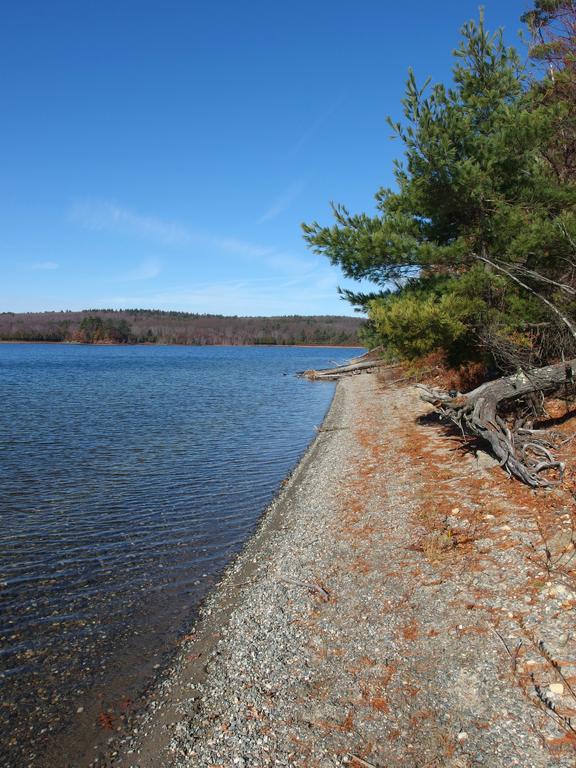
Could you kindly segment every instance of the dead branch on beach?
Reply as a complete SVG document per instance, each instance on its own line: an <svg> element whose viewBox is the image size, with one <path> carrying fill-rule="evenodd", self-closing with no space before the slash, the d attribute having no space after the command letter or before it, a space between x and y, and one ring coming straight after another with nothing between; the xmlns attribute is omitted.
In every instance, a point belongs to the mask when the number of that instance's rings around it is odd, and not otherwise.
<svg viewBox="0 0 576 768"><path fill-rule="evenodd" d="M463 434L475 436L488 443L493 454L508 473L532 487L549 487L557 484L563 479L564 463L554 458L552 451L560 446L556 436L548 430L534 428L533 422L539 411L545 395L561 393L570 398L574 393L576 363L575 359L570 361L518 373L485 383L467 393L450 392L420 384L421 399L435 406L436 411L459 427Z"/></svg>
<svg viewBox="0 0 576 768"><path fill-rule="evenodd" d="M300 376L313 380L332 380L340 378L344 376L352 375L363 372L369 373L373 370L377 370L387 369L391 370L399 367L400 363L391 364L383 360L376 359L374 360L363 360L350 364L329 369L309 370L300 372Z"/></svg>
<svg viewBox="0 0 576 768"><path fill-rule="evenodd" d="M356 755L352 753L349 753L349 755L357 764L363 768L376 768L376 766L372 763L370 763Z"/></svg>
<svg viewBox="0 0 576 768"><path fill-rule="evenodd" d="M328 602L330 599L330 593L322 586L316 583L310 583L283 577L279 580L287 584L303 587L307 589L312 594L317 594L321 598L323 602Z"/></svg>
<svg viewBox="0 0 576 768"><path fill-rule="evenodd" d="M381 358L380 356L383 352L383 347L379 346L370 350L358 357L350 359L348 363L325 369L312 369L298 372L298 375L311 380L336 380L342 377L364 373L372 373L373 370L393 370L402 367L402 362L392 363Z"/></svg>
<svg viewBox="0 0 576 768"><path fill-rule="evenodd" d="M488 444L491 451L508 474L533 487L550 487L558 484L563 480L564 463L554 457L553 452L565 443L550 431L533 427L535 419L542 414L542 406L545 395L561 394L569 399L576 395L576 359L544 367L520 371L512 375L485 383L467 393L448 391L421 384L417 384L423 400L433 405L438 413L456 425L464 435L477 437ZM331 380L360 373L391 371L401 367L401 363L389 363L380 359L370 359L365 355L349 364L330 369L304 371L300 375L313 380ZM397 384L411 378L403 376L386 384Z"/></svg>

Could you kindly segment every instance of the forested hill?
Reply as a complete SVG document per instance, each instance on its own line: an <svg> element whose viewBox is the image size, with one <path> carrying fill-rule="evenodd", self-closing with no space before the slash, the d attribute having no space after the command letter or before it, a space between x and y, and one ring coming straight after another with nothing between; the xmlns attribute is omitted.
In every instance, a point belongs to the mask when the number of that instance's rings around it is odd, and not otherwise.
<svg viewBox="0 0 576 768"><path fill-rule="evenodd" d="M144 343L205 345L210 344L230 344L234 345L265 344L358 345L358 329L363 322L358 318L342 316L303 316L245 317L199 314L136 309L132 310L95 310L29 313L0 313L0 341L37 341L95 343Z"/></svg>

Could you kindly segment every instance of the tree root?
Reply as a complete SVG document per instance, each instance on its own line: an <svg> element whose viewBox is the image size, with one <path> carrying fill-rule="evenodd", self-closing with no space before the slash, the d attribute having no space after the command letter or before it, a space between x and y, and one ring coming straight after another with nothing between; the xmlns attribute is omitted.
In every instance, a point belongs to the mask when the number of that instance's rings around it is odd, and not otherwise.
<svg viewBox="0 0 576 768"><path fill-rule="evenodd" d="M511 427L499 413L504 405L509 409L515 402L538 394L549 395L561 390L574 392L574 371L576 367L576 360L520 373L485 383L466 394L449 392L419 384L422 400L434 405L437 411L458 426L464 434L475 436L488 443L492 453L508 473L532 487L551 487L563 481L564 463L554 459L551 449L558 447L551 432L534 429L522 419L517 419Z"/></svg>

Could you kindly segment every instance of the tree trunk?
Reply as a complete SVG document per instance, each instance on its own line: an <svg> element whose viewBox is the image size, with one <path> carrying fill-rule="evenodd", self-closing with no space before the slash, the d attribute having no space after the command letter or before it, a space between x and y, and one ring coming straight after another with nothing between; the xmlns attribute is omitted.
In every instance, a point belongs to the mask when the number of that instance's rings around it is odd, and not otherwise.
<svg viewBox="0 0 576 768"><path fill-rule="evenodd" d="M313 380L320 379L336 379L345 375L349 375L372 369L378 369L382 368L391 369L399 367L400 364L391 364L382 360L374 359L376 360L363 361L328 369L311 370L303 371L299 375Z"/></svg>
<svg viewBox="0 0 576 768"><path fill-rule="evenodd" d="M487 441L493 453L508 472L532 487L551 486L562 480L564 464L554 459L550 450L554 447L551 435L541 430L535 430L524 420L518 419L511 427L498 413L500 408L522 398L527 398L537 393L552 394L561 390L574 392L575 359L570 361L516 374L483 384L467 394L451 393L418 384L423 400L433 404L438 411L460 427L465 434L473 435ZM553 481L541 473L551 470L557 474Z"/></svg>

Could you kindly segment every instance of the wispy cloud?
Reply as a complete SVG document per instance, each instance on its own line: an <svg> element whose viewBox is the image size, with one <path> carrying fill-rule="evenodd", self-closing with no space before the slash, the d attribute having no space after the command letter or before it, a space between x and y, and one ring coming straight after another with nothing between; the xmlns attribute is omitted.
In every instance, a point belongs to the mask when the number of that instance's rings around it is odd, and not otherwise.
<svg viewBox="0 0 576 768"><path fill-rule="evenodd" d="M73 206L69 212L70 221L90 231L116 233L144 240L165 247L174 247L180 250L194 248L232 254L250 260L255 260L272 270L290 275L303 275L315 270L319 259L312 254L298 255L273 246L265 245L222 234L198 232L172 221L137 213L116 203L104 201L84 201ZM160 272L160 262L151 259L144 262L122 279L142 280L154 277ZM297 182L291 186L261 220L269 219L279 214L283 206L287 206L303 187L305 182Z"/></svg>
<svg viewBox="0 0 576 768"><path fill-rule="evenodd" d="M297 154L316 134L324 124L337 110L344 101L346 96L343 92L339 97L320 114L308 127L292 147L289 153L291 155Z"/></svg>
<svg viewBox="0 0 576 768"><path fill-rule="evenodd" d="M275 248L224 235L199 232L175 222L154 216L140 214L114 202L98 200L90 200L77 203L69 209L69 219L74 223L90 231L99 232L111 232L133 237L169 247L203 246L244 256L259 258L268 256L276 252Z"/></svg>
<svg viewBox="0 0 576 768"><path fill-rule="evenodd" d="M262 223L271 220L275 218L287 210L302 192L306 186L305 181L301 180L291 184L272 204L268 210L262 215L258 221L258 223Z"/></svg>
<svg viewBox="0 0 576 768"><path fill-rule="evenodd" d="M176 309L183 311L214 313L229 315L262 315L315 314L327 310L350 314L349 306L338 301L332 282L326 279L326 274L322 273L311 279L301 280L263 279L218 281L157 291L102 297L94 300L98 305L122 308L129 307Z"/></svg>
<svg viewBox="0 0 576 768"><path fill-rule="evenodd" d="M168 246L179 245L185 245L191 242L193 235L186 229L173 222L156 217L139 214L110 201L94 200L78 202L70 208L69 215L70 220L88 230L114 232L125 234L152 241Z"/></svg>
<svg viewBox="0 0 576 768"><path fill-rule="evenodd" d="M147 280L157 277L161 272L162 267L160 261L156 259L146 259L133 269L120 277L119 279L132 281Z"/></svg>
<svg viewBox="0 0 576 768"><path fill-rule="evenodd" d="M213 246L218 250L255 258L266 257L278 252L276 248L257 244L232 237L213 235L196 235L197 242Z"/></svg>
<svg viewBox="0 0 576 768"><path fill-rule="evenodd" d="M41 261L35 262L30 265L30 269L40 271L50 271L59 269L59 264L53 261L47 260L49 261Z"/></svg>

